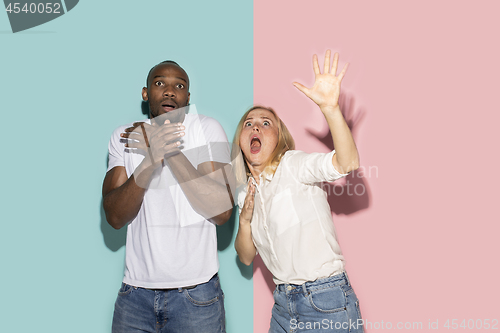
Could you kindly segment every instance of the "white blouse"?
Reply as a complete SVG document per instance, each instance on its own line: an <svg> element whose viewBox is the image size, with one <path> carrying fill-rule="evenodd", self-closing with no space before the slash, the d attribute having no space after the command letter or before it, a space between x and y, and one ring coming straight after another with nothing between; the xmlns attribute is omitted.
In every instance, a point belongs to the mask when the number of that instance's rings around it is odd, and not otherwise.
<svg viewBox="0 0 500 333"><path fill-rule="evenodd" d="M326 193L321 186L322 181L333 181L347 175L339 173L332 165L332 158L335 152L306 154L305 152L293 150L285 153L274 175L260 176L260 184L256 186L254 211L251 223L251 228L253 241L263 261L274 277L274 283L279 284L285 283L294 284L300 284L344 272L344 259L338 242ZM246 194L246 187L238 194L238 204L241 212Z"/></svg>

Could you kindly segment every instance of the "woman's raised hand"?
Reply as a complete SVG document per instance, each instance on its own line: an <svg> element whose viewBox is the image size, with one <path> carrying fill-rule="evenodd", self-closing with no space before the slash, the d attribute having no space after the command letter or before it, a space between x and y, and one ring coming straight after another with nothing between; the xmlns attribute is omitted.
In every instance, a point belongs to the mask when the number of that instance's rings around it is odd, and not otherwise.
<svg viewBox="0 0 500 333"><path fill-rule="evenodd" d="M326 51L323 74L321 74L316 53L313 57L313 67L315 75L315 82L312 88L308 88L297 82L293 82L294 86L301 91L318 105L322 110L332 108L337 108L339 99L341 82L348 68L348 62L344 67L340 74L336 76L339 54L335 53L332 65L330 69L330 64L331 50Z"/></svg>

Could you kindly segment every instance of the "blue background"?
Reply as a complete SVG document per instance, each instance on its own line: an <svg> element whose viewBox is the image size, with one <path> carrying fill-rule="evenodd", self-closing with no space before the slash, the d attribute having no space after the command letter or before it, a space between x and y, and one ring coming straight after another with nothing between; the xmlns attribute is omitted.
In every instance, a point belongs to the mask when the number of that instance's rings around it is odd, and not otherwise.
<svg viewBox="0 0 500 333"><path fill-rule="evenodd" d="M2 286L0 317L0 330L4 332L110 332L114 302L122 279L124 264L124 231L115 231L105 222L102 210L101 188L107 165L107 143L112 132L117 126L146 117L141 112L141 90L150 67L168 58L177 61L189 74L191 81L191 103L196 104L198 112L219 119L231 141L238 120L253 101L253 5L251 1L146 1L126 2L85 0L61 17L32 29L12 34L6 12L0 13L1 62L0 67L0 99L3 124L3 136L1 222L2 227L0 244L1 266L0 282ZM234 218L219 230L220 272L225 299L228 332L253 332L253 292L250 268L238 266L233 244L235 230Z"/></svg>

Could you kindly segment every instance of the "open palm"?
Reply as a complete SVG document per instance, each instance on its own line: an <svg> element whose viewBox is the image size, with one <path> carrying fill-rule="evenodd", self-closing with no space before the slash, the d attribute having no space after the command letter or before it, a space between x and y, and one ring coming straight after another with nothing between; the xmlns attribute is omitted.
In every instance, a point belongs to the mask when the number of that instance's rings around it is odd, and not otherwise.
<svg viewBox="0 0 500 333"><path fill-rule="evenodd" d="M325 57L324 68L323 74L321 74L319 65L317 55L313 55L313 67L315 75L315 82L312 88L308 88L297 82L293 82L294 86L304 93L308 97L316 103L321 109L326 108L333 108L338 107L338 103L339 99L341 82L348 68L348 64L346 64L340 74L336 76L339 55L336 52L333 58L333 62L330 69L330 61L331 51L327 50Z"/></svg>

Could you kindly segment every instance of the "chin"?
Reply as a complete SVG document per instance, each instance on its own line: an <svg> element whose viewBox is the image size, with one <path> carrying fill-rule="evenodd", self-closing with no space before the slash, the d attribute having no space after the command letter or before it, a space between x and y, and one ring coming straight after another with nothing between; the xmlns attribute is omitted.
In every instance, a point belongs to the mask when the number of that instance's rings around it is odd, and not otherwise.
<svg viewBox="0 0 500 333"><path fill-rule="evenodd" d="M167 111L161 110L160 113L156 116L154 118L155 122L160 125L164 125L165 120L169 119L170 123L182 122L183 118L184 114L185 116L184 110L180 110L182 109L180 108L174 110L166 112Z"/></svg>

